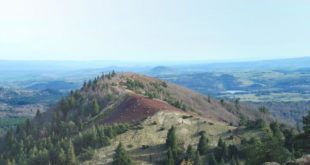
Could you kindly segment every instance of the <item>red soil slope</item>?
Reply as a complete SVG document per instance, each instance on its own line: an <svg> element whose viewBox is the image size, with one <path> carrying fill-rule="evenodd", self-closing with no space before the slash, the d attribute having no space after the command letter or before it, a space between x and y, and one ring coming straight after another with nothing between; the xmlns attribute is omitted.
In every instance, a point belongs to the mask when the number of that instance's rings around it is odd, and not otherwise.
<svg viewBox="0 0 310 165"><path fill-rule="evenodd" d="M115 110L109 115L109 117L104 120L104 123L128 123L137 122L147 118L151 116L160 111L182 111L162 101L149 99L138 95L134 95L127 98L117 106Z"/></svg>

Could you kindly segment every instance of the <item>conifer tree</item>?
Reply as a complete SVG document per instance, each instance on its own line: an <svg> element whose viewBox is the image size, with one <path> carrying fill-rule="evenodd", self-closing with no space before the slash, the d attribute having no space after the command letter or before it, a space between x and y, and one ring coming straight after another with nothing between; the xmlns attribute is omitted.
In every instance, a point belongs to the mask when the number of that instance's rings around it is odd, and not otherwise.
<svg viewBox="0 0 310 165"><path fill-rule="evenodd" d="M173 125L168 131L166 142L166 146L169 148L170 147L172 151L175 151L177 148L176 136L175 132L175 128Z"/></svg>
<svg viewBox="0 0 310 165"><path fill-rule="evenodd" d="M39 109L37 109L36 116L35 117L39 119L41 117L41 113Z"/></svg>
<svg viewBox="0 0 310 165"><path fill-rule="evenodd" d="M172 148L169 148L167 154L167 156L166 165L175 165L175 162L172 150L170 149Z"/></svg>
<svg viewBox="0 0 310 165"><path fill-rule="evenodd" d="M238 157L235 158L236 165L240 165L240 162Z"/></svg>
<svg viewBox="0 0 310 165"><path fill-rule="evenodd" d="M92 104L93 111L93 115L95 115L99 113L100 109L100 107L97 101L98 100L94 98Z"/></svg>
<svg viewBox="0 0 310 165"><path fill-rule="evenodd" d="M230 161L229 165L236 165L236 161L233 157Z"/></svg>
<svg viewBox="0 0 310 165"><path fill-rule="evenodd" d="M85 81L84 80L82 89L85 90L87 87L87 82Z"/></svg>
<svg viewBox="0 0 310 165"><path fill-rule="evenodd" d="M122 143L120 143L117 148L116 147L115 154L113 160L113 165L130 165L132 164L132 160L130 158L127 154L126 150L123 147Z"/></svg>
<svg viewBox="0 0 310 165"><path fill-rule="evenodd" d="M211 103L211 98L209 94L208 97L208 103Z"/></svg>
<svg viewBox="0 0 310 165"><path fill-rule="evenodd" d="M117 74L116 73L113 69L111 76L113 77Z"/></svg>
<svg viewBox="0 0 310 165"><path fill-rule="evenodd" d="M217 160L216 160L214 155L212 152L208 157L207 161L208 159L208 165L218 165Z"/></svg>
<svg viewBox="0 0 310 165"><path fill-rule="evenodd" d="M219 160L224 159L226 162L229 158L229 154L228 149L225 142L220 138L218 142L218 145L215 151L215 156L218 161L221 161Z"/></svg>
<svg viewBox="0 0 310 165"><path fill-rule="evenodd" d="M274 137L279 138L277 139L282 140L284 137L283 133L281 131L278 123L276 122L274 122L270 124L270 127L272 131Z"/></svg>
<svg viewBox="0 0 310 165"><path fill-rule="evenodd" d="M186 151L186 158L187 162L189 160L194 160L195 158L195 153L191 145L189 145Z"/></svg>
<svg viewBox="0 0 310 165"><path fill-rule="evenodd" d="M221 165L226 165L225 161L223 160L225 159L221 159L220 163L218 164Z"/></svg>
<svg viewBox="0 0 310 165"><path fill-rule="evenodd" d="M92 84L92 81L90 80L88 80L87 87L90 88Z"/></svg>
<svg viewBox="0 0 310 165"><path fill-rule="evenodd" d="M208 151L208 140L205 135L206 134L202 134L199 141L197 149L198 150L200 155L205 155Z"/></svg>
<svg viewBox="0 0 310 165"><path fill-rule="evenodd" d="M7 145L9 149L12 148L15 142L14 134L13 133L13 129L12 128L8 130L5 138L6 142L6 146Z"/></svg>
<svg viewBox="0 0 310 165"><path fill-rule="evenodd" d="M304 133L310 135L310 110L307 115L304 117L303 118L303 127Z"/></svg>
<svg viewBox="0 0 310 165"><path fill-rule="evenodd" d="M309 154L310 152L310 111L309 111L307 116L303 117L303 131L304 129L303 137L303 141L302 139L304 146L303 144L303 148L304 152Z"/></svg>
<svg viewBox="0 0 310 165"><path fill-rule="evenodd" d="M60 148L58 153L58 157L57 160L58 158L57 162L59 162L56 164L61 165L65 165L66 163L66 155L63 149L64 148Z"/></svg>
<svg viewBox="0 0 310 165"><path fill-rule="evenodd" d="M198 151L195 152L194 165L201 165L201 163L200 156Z"/></svg>
<svg viewBox="0 0 310 165"><path fill-rule="evenodd" d="M216 146L220 147L224 145L224 143L222 139L220 138L218 141L218 145Z"/></svg>
<svg viewBox="0 0 310 165"><path fill-rule="evenodd" d="M14 160L7 159L5 164L8 165L15 165L15 160L13 159Z"/></svg>
<svg viewBox="0 0 310 165"><path fill-rule="evenodd" d="M77 163L77 161L73 145L71 140L70 139L67 151L66 158L67 165L76 165Z"/></svg>
<svg viewBox="0 0 310 165"><path fill-rule="evenodd" d="M26 156L24 150L24 144L22 139L18 146L18 152L17 150L19 157L18 155L17 162L19 164L25 164L25 160Z"/></svg>

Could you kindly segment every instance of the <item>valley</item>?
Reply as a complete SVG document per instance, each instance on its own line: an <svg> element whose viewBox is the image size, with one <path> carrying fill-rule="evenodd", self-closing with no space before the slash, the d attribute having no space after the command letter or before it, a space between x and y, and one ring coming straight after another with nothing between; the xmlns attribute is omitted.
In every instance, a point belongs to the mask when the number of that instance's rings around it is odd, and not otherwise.
<svg viewBox="0 0 310 165"><path fill-rule="evenodd" d="M273 70L250 71L246 70L240 71L218 72L217 71L211 72L199 73L177 74L157 74L155 77L181 85L189 88L200 93L221 99L230 100L234 101L238 99L241 102L257 107L265 106L274 116L284 120L289 119L290 122L295 123L300 123L302 116L304 116L310 108L310 81L310 73L309 69L285 70L278 70Z"/></svg>

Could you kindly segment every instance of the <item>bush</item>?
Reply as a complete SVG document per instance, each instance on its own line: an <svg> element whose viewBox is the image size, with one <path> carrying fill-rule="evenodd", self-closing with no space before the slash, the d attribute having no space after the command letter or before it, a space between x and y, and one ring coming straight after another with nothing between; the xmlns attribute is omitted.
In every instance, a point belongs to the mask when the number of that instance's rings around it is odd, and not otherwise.
<svg viewBox="0 0 310 165"><path fill-rule="evenodd" d="M120 143L117 148L116 147L115 154L113 159L113 163L111 164L116 165L129 165L133 164L131 159L128 155L126 150L123 147L121 143Z"/></svg>
<svg viewBox="0 0 310 165"><path fill-rule="evenodd" d="M185 115L181 117L183 118L181 119L186 119L194 117L190 115L191 116L187 116Z"/></svg>
<svg viewBox="0 0 310 165"><path fill-rule="evenodd" d="M127 79L125 85L126 85L128 89L132 90L136 90L140 88L144 89L144 84L141 82L137 80L135 80Z"/></svg>
<svg viewBox="0 0 310 165"><path fill-rule="evenodd" d="M84 149L82 153L81 153L79 157L81 161L82 160L83 161L90 160L94 157L95 153L95 151L93 149L89 148L85 149Z"/></svg>
<svg viewBox="0 0 310 165"><path fill-rule="evenodd" d="M157 131L164 131L165 129L166 128L162 127Z"/></svg>
<svg viewBox="0 0 310 165"><path fill-rule="evenodd" d="M144 150L149 148L151 146L147 145L142 145L141 149L143 149Z"/></svg>

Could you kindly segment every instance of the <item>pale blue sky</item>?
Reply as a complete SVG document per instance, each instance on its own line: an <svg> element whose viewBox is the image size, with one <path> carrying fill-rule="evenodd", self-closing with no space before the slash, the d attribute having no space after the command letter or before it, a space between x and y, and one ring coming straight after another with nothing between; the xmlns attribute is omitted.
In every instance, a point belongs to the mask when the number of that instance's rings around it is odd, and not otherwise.
<svg viewBox="0 0 310 165"><path fill-rule="evenodd" d="M261 0L257 1L245 0L26 0L8 0L0 2L0 59L37 60L127 60L139 61L208 60L264 59L310 56L310 0Z"/></svg>

